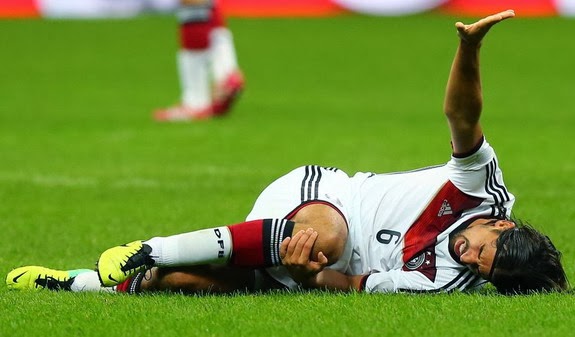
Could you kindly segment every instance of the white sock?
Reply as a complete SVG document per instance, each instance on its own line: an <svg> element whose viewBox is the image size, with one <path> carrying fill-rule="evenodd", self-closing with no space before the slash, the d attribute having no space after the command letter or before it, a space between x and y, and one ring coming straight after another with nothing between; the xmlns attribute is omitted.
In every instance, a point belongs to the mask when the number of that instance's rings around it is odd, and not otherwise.
<svg viewBox="0 0 575 337"><path fill-rule="evenodd" d="M203 109L208 108L211 104L211 87L209 73L209 59L208 49L204 50L188 50L182 49L177 53L179 75L182 93L182 105L196 109Z"/></svg>
<svg viewBox="0 0 575 337"><path fill-rule="evenodd" d="M155 262L155 266L172 266L193 265L218 263L222 264L228 261L232 251L231 236L229 229L226 227L220 227L216 228L206 229L165 237L156 237L143 242L152 248L151 255Z"/></svg>
<svg viewBox="0 0 575 337"><path fill-rule="evenodd" d="M115 287L103 287L100 282L97 272L92 270L82 270L79 274L75 276L74 280L71 286L71 292L115 292Z"/></svg>
<svg viewBox="0 0 575 337"><path fill-rule="evenodd" d="M210 59L213 76L216 83L221 83L234 71L238 70L238 63L232 34L226 27L220 27L219 28L213 29L210 34Z"/></svg>

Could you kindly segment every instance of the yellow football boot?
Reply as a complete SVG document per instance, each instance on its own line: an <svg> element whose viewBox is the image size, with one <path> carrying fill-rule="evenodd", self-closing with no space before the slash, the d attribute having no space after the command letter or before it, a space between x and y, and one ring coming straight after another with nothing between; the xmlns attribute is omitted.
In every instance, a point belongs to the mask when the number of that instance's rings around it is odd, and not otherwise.
<svg viewBox="0 0 575 337"><path fill-rule="evenodd" d="M153 266L154 261L150 255L151 251L151 247L139 241L135 241L127 244L111 248L102 253L97 263L97 267L98 275L103 286L108 287L114 286L123 282L140 271L145 270Z"/></svg>
<svg viewBox="0 0 575 337"><path fill-rule="evenodd" d="M57 291L60 290L69 290L75 276L82 272L88 270L84 269L65 271L51 269L39 266L27 266L23 267L17 268L8 273L6 280L7 288L13 290L41 290L45 289Z"/></svg>

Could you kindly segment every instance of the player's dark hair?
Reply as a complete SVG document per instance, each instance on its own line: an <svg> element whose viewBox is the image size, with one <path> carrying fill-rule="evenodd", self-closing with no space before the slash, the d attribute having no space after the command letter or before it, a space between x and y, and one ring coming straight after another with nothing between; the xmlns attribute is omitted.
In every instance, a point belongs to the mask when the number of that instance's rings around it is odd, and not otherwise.
<svg viewBox="0 0 575 337"><path fill-rule="evenodd" d="M502 231L496 243L497 249L489 279L499 292L503 294L526 294L538 292L566 291L570 286L561 262L561 254L555 247L549 238L533 228L518 221L511 220L516 223L517 227Z"/></svg>

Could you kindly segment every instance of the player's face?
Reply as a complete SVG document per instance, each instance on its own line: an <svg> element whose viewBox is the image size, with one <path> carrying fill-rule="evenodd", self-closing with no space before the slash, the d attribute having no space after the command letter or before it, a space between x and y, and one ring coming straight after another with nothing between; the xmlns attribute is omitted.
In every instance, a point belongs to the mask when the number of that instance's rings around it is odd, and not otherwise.
<svg viewBox="0 0 575 337"><path fill-rule="evenodd" d="M459 258L461 263L465 264L473 273L487 280L489 275L497 249L496 244L497 239L502 231L515 226L513 222L503 220L491 221L482 219L474 222L467 228L454 237L453 241L453 251Z"/></svg>

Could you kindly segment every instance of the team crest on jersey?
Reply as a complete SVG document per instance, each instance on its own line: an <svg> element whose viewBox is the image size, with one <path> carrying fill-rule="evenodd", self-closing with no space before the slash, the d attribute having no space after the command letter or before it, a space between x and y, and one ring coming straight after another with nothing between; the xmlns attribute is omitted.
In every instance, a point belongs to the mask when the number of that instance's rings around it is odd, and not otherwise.
<svg viewBox="0 0 575 337"><path fill-rule="evenodd" d="M432 281L434 281L436 274L436 259L434 251L428 248L404 264L403 269L405 271L417 271L423 274Z"/></svg>
<svg viewBox="0 0 575 337"><path fill-rule="evenodd" d="M422 266L425 261L425 253L423 253L418 256L414 258L405 264L405 267L410 270L415 270L418 268Z"/></svg>

